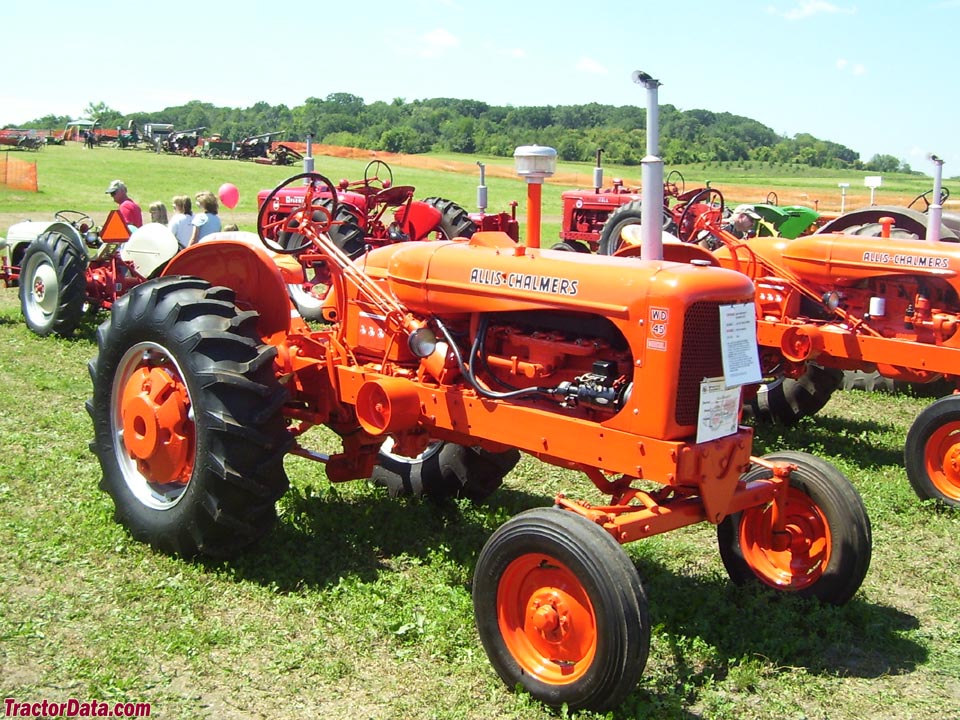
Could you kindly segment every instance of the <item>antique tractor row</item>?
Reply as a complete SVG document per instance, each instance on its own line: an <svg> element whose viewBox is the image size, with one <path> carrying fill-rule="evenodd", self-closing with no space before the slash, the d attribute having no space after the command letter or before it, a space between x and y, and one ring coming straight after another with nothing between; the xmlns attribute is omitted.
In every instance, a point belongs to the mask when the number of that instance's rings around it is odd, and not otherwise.
<svg viewBox="0 0 960 720"><path fill-rule="evenodd" d="M838 217L812 234L790 239L775 237L737 238L723 227L724 201L721 191L707 188L687 203L677 220L679 240L692 244L668 250L667 256L699 259L746 274L756 286L757 337L765 383L751 404L757 416L788 424L822 409L838 385L843 371L875 372L891 380L922 384L942 383L955 388L960 372L960 245L957 218L947 215L937 232L929 231L927 214L907 208L871 207ZM930 405L916 418L905 440L905 465L912 488L921 497L960 507L960 395L948 395ZM626 256L638 254L636 242L617 251Z"/></svg>
<svg viewBox="0 0 960 720"><path fill-rule="evenodd" d="M112 211L100 229L86 213L70 210L56 212L54 221L25 221L11 226L5 239L0 240L0 249L5 254L0 278L6 286L18 285L22 312L27 326L38 335L71 335L86 313L111 308L118 297L157 273L179 249L175 238L164 225L149 224L130 233L117 211Z"/></svg>
<svg viewBox="0 0 960 720"><path fill-rule="evenodd" d="M746 341L753 342L754 285L745 274L700 263L596 256L524 247L502 231L478 231L469 239L372 244L355 262L342 235L341 192L323 176L308 173L292 178L261 198L258 245L238 236L190 246L171 260L159 278L139 285L119 300L97 334L99 353L91 363L93 444L118 520L137 538L166 553L229 557L267 535L276 517L275 503L289 486L282 459L288 453L323 462L331 482L368 478L380 468L395 478L394 490L480 499L494 491L524 451L545 462L583 473L610 501L600 506L557 496L554 507L529 510L507 521L488 539L477 560L472 594L479 636L496 671L510 688L520 686L545 703L598 709L616 706L637 684L647 659L651 629L643 583L622 544L703 521L715 524L721 557L731 579L834 604L847 602L861 586L871 559L871 530L862 501L845 476L821 459L796 451L753 457L751 429L739 425L740 387L724 380L730 352L720 323L731 314L745 317ZM327 280L318 329L313 329L295 312L286 291L293 272L283 258ZM342 450L323 456L299 442L304 433L323 424L341 438ZM410 240L418 236L415 211L403 191L407 212L396 222ZM381 186L369 195L387 204L396 188Z"/></svg>

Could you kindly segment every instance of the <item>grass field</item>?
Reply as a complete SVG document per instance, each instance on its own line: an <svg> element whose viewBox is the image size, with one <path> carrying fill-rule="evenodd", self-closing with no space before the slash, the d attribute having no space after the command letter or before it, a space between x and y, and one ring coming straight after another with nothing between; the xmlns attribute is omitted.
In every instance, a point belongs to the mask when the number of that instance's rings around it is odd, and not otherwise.
<svg viewBox="0 0 960 720"><path fill-rule="evenodd" d="M788 448L809 450L835 463L861 491L873 524L873 561L863 588L841 609L732 586L722 569L713 528L703 524L627 546L647 589L654 632L645 676L621 708L606 715L552 711L502 686L485 657L473 624L470 590L473 567L484 540L507 518L527 507L549 505L556 492L590 497L587 480L526 457L486 505L394 501L364 481L331 486L320 465L291 457L285 462L293 486L280 502L280 524L254 549L231 562L186 562L151 552L112 521L112 502L98 488L99 466L87 447L93 432L83 406L91 390L86 364L96 354L93 319L73 339L37 338L23 324L14 289L0 290L0 597L0 692L21 702L88 700L150 702L153 718L275 718L279 717L545 720L553 718L730 718L960 718L960 577L956 571L960 532L960 513L918 502L903 471L902 443L909 423L930 399L838 391L823 412L787 432L758 428L757 454ZM240 213L253 214L251 197L292 170L225 161L207 161L98 149L87 160L78 148L49 148L40 153L42 199L0 192L0 213L110 209L103 190L112 177L123 177L141 203L230 181L241 187ZM409 168L395 179L471 206L475 178ZM330 175L356 177L363 161L330 160ZM312 445L332 450L332 438L319 432ZM521 183L503 178L503 192L524 191Z"/></svg>
<svg viewBox="0 0 960 720"><path fill-rule="evenodd" d="M39 193L13 191L0 185L0 236L13 223L23 219L44 219L60 209L83 210L100 222L114 205L104 191L113 178L123 179L145 212L151 202L159 200L172 209L171 197L178 194L192 195L203 189L216 190L224 181L233 183L240 189L240 201L235 209L220 208L223 223L237 223L241 229L255 231L258 193L303 170L301 165L281 167L239 161L192 158L134 150L121 150L108 147L86 150L77 142L61 146L52 146L35 153L13 152L9 157L38 163ZM361 152L359 157L316 155L315 170L334 181L362 179L365 166L374 157L385 159L394 169L394 184L415 186L418 198L441 196L455 201L470 211L475 210L479 176L478 161L486 164L490 213L508 209L511 201L519 202L518 215L526 214L526 185L514 172L512 159L455 155L395 156L388 153ZM863 185L863 177L872 173L831 171L795 166L772 166L762 163L714 163L664 168L666 172L676 169L684 176L687 190L709 183L722 192L728 205L764 201L770 191L775 192L781 204L817 205L822 210L839 210L841 200L838 182L850 182L845 208L849 209L869 204L869 191ZM559 163L555 176L547 180L543 193L543 243L558 237L562 190L592 186L592 166L582 163ZM907 175L886 175L875 199L880 204L904 204L933 186L930 177ZM603 175L608 183L618 177L633 188L640 184L640 167L607 166Z"/></svg>

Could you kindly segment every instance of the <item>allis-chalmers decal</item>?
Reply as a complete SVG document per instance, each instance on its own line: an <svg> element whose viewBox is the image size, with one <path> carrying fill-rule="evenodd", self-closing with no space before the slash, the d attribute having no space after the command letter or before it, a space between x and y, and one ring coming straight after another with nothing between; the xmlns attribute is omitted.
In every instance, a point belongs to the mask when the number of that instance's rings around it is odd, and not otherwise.
<svg viewBox="0 0 960 720"><path fill-rule="evenodd" d="M940 256L929 256L898 254L876 251L864 251L862 260L869 263L905 266L921 268L944 269L950 269L950 257Z"/></svg>
<svg viewBox="0 0 960 720"><path fill-rule="evenodd" d="M490 269L472 268L470 274L470 283L498 287L505 287L516 290L525 290L542 293L574 296L578 294L579 286L579 280L565 278L517 273L506 273Z"/></svg>

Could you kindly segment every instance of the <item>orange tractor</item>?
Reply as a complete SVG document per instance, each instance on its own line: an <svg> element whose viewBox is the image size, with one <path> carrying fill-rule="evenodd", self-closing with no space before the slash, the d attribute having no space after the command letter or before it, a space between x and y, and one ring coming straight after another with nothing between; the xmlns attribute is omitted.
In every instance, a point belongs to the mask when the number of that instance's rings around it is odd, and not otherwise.
<svg viewBox="0 0 960 720"><path fill-rule="evenodd" d="M502 231L476 232L471 239L386 243L352 261L328 234L337 216L337 193L328 179L306 172L277 187L261 206L258 237L211 239L178 253L159 278L137 287L118 301L98 333L99 354L91 363L93 443L118 520L137 538L166 553L227 557L266 535L275 520L275 502L289 486L282 459L289 453L323 462L331 482L380 476L394 491L481 499L495 490L524 451L545 462L581 472L610 500L601 506L558 496L553 507L524 511L498 528L480 552L472 585L477 628L491 662L508 687L521 686L546 703L578 708L615 707L637 684L647 659L651 629L643 584L622 544L703 521L716 525L720 553L731 580L835 604L849 601L865 578L871 555L871 528L862 500L845 476L823 460L798 451L752 457L752 429L739 425L740 387L726 388L723 371L730 352L722 318L740 312L752 334L754 286L745 275L705 264L592 256L522 247ZM318 330L296 314L284 288L320 264L330 282ZM324 456L300 444L305 432L323 424L340 436L343 450ZM280 218L268 212L293 183L302 189L300 205Z"/></svg>
<svg viewBox="0 0 960 720"><path fill-rule="evenodd" d="M679 239L688 243L685 255L745 273L756 285L757 334L763 374L767 380L752 404L756 415L787 424L821 409L839 384L842 370L874 371L891 380L923 384L946 381L954 386L960 374L960 250L952 219L903 208L866 208L833 220L813 234L790 240L778 237L737 238L723 226L724 198L717 189L705 189L685 205L676 223ZM905 440L905 465L910 484L920 497L960 507L960 395L952 394L933 403L918 415ZM638 254L636 241L617 252L626 256Z"/></svg>

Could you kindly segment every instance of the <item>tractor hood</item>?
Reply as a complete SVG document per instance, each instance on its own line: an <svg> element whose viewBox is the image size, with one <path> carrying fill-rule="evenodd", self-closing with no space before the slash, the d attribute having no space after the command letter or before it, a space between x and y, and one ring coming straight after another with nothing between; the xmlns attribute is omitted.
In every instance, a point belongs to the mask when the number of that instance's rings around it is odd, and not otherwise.
<svg viewBox="0 0 960 720"><path fill-rule="evenodd" d="M960 246L954 243L930 243L919 240L888 238L868 238L840 235L818 234L802 237L782 244L782 258L785 267L800 276L816 282L845 284L885 275L926 274L949 278L955 277L960 269Z"/></svg>
<svg viewBox="0 0 960 720"><path fill-rule="evenodd" d="M513 244L491 247L474 241L460 242L439 241L396 244L371 251L366 260L367 268L384 267L388 287L400 302L415 313L440 315L479 312L503 312L552 309L597 314L613 319L636 319L644 317L646 307L652 299L680 296L688 303L702 301L753 302L753 283L742 274L705 265L600 256L541 249L530 249Z"/></svg>

